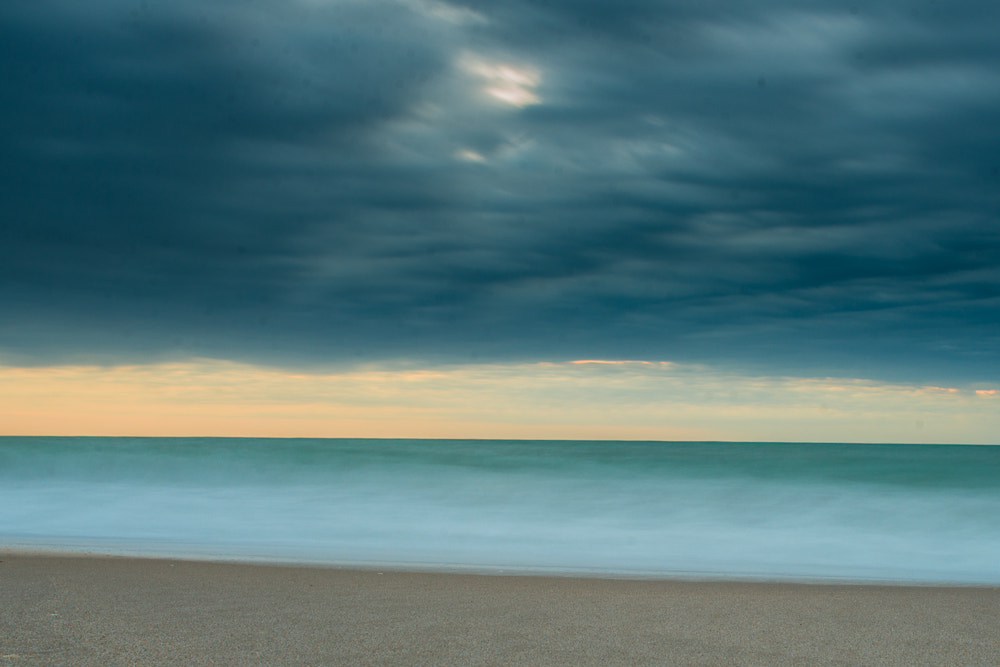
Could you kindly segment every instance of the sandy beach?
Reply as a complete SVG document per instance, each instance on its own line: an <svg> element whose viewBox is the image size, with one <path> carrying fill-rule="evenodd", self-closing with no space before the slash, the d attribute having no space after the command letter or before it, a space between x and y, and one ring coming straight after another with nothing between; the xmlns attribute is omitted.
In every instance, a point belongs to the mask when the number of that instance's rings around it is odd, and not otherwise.
<svg viewBox="0 0 1000 667"><path fill-rule="evenodd" d="M1000 665L1000 591L994 588L667 581L424 573L106 557L61 557L0 554L0 665L450 665Z"/></svg>

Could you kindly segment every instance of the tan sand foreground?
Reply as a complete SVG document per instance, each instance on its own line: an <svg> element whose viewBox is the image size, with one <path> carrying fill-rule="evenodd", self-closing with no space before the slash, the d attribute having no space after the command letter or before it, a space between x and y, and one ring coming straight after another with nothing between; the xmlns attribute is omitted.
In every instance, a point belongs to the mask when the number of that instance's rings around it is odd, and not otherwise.
<svg viewBox="0 0 1000 667"><path fill-rule="evenodd" d="M769 665L1000 665L1000 590L981 588L666 581L422 573L104 557L59 557L0 554L0 665Z"/></svg>

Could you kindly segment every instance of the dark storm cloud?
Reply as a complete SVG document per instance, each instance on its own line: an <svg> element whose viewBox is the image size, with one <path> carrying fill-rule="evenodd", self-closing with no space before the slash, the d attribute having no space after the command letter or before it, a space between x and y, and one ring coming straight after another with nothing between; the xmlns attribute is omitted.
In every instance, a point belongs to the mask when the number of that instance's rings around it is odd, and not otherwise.
<svg viewBox="0 0 1000 667"><path fill-rule="evenodd" d="M978 379L995 378L1000 358L1000 50L994 37L1000 11L982 3L840 5L626 2L359 2L15 3L0 10L3 221L0 225L0 345L17 360L135 359L196 354L281 363L388 357L491 358L639 357L749 364L784 371Z"/></svg>

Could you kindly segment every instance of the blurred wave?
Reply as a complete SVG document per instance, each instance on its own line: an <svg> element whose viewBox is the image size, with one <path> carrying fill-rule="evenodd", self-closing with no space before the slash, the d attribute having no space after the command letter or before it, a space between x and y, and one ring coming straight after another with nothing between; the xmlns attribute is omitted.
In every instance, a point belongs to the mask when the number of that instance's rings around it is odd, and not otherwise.
<svg viewBox="0 0 1000 667"><path fill-rule="evenodd" d="M0 546L342 563L623 574L997 583L1000 576L1000 446L541 441L0 437Z"/></svg>

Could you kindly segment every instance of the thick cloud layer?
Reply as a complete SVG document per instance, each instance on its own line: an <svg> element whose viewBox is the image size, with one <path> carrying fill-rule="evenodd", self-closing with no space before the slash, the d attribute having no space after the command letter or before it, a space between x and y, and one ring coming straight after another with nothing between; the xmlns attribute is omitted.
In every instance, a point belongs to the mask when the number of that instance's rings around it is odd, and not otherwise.
<svg viewBox="0 0 1000 667"><path fill-rule="evenodd" d="M739 364L784 373L856 374L891 378L989 380L1000 371L1000 47L1000 9L981 2L844 4L701 2L339 2L55 0L4 3L0 13L0 354L19 362L132 361L200 355L267 363L322 364L378 358L485 359L646 358Z"/></svg>

